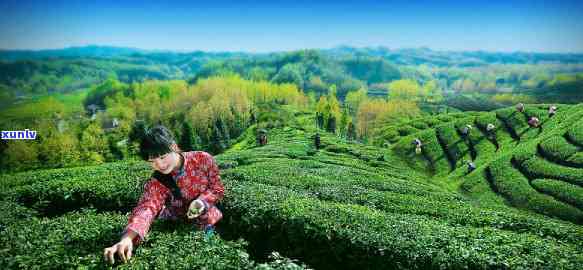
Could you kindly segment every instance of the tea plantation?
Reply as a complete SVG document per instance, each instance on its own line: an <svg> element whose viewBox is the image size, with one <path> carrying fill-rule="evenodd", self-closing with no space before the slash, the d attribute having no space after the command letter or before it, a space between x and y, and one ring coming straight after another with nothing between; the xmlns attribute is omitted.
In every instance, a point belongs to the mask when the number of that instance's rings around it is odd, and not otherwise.
<svg viewBox="0 0 583 270"><path fill-rule="evenodd" d="M490 112L440 115L384 128L376 141L388 141L381 147L346 141L332 134L321 132L321 149L315 149L312 137L316 133L312 116L298 113L296 122L288 127L269 129L269 144L256 147L253 127L231 149L216 157L226 189L225 198L220 205L225 215L218 228L219 234L209 238L186 224L157 221L145 242L138 247L130 263L113 266L122 269L300 269L304 268L327 269L583 269L583 105L560 106L557 114L550 118L546 115L547 105L529 105L522 114L510 108ZM93 269L108 268L100 257L104 248L116 242L150 172L148 164L130 161L99 166L35 171L0 176L0 268L33 269ZM417 137L423 142L422 153L416 155L411 141ZM536 115L543 124L538 128L530 128L526 120ZM474 127L466 138L459 131L468 123ZM472 160L477 168L468 173L466 162ZM493 123L497 129L489 133L486 126Z"/></svg>

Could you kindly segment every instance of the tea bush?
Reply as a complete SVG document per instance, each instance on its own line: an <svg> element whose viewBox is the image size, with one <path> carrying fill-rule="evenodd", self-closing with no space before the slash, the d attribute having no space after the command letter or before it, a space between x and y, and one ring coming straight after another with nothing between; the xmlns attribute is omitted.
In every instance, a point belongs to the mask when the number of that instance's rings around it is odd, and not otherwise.
<svg viewBox="0 0 583 270"><path fill-rule="evenodd" d="M85 211L68 213L58 218L50 219L33 217L12 222L0 232L0 266L4 269L20 268L27 269L101 269L110 268L103 259L103 249L114 244L127 221L127 215L108 213L97 213L91 209ZM225 241L215 236L208 238L200 231L196 231L192 225L167 221L154 223L152 231L143 243L136 247L131 261L126 264L120 264L117 257L116 269L191 269L195 268L214 269L248 269L257 267L257 269L304 269L291 261L280 258L278 262L256 265L245 251L245 243ZM4 204L0 203L4 209Z"/></svg>
<svg viewBox="0 0 583 270"><path fill-rule="evenodd" d="M539 157L535 156L531 156L531 157L519 163L518 164L523 171L532 179L537 178L547 178L558 179L583 187L583 169L567 167L552 163L545 160Z"/></svg>
<svg viewBox="0 0 583 270"><path fill-rule="evenodd" d="M408 214L386 213L357 205L321 201L284 188L252 183L241 185L230 183L228 198L225 208L232 215L228 217L228 223L240 226L250 238L257 237L256 241L268 242L270 246L287 250L289 256L301 256L303 260L318 268L363 268L370 269L403 268L413 269L424 268L538 268L550 265L574 269L583 263L583 257L577 250L581 244L567 244L533 235L521 234L490 228L477 228L462 226L451 226L432 218Z"/></svg>
<svg viewBox="0 0 583 270"><path fill-rule="evenodd" d="M494 187L496 192L503 196L513 205L517 207L524 208L543 214L556 217L574 222L579 224L583 224L583 212L573 206L560 202L549 196L539 193L529 184L529 180L516 169L512 168L507 160L501 159L491 163L487 170L489 179Z"/></svg>
<svg viewBox="0 0 583 270"><path fill-rule="evenodd" d="M581 210L583 210L583 188L578 186L563 182L551 179L536 179L532 181L533 187L543 193L548 194L566 203L568 203L576 207Z"/></svg>
<svg viewBox="0 0 583 270"><path fill-rule="evenodd" d="M583 147L583 122L579 122L573 126L568 130L567 137L570 141L581 147Z"/></svg>
<svg viewBox="0 0 583 270"><path fill-rule="evenodd" d="M558 136L556 137L552 137L546 140L541 143L539 148L542 155L546 158L550 160L559 161L566 161L573 155L578 152L578 148L575 146L567 142L567 140L563 137Z"/></svg>

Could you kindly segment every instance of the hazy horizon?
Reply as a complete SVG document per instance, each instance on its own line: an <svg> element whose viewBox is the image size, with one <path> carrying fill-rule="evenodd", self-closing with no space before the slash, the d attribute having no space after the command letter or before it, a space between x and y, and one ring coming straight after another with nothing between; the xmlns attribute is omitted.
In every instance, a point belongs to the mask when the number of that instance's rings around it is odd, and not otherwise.
<svg viewBox="0 0 583 270"><path fill-rule="evenodd" d="M188 1L161 3L153 1L135 2L100 1L96 4L76 1L3 1L0 6L6 15L0 18L0 37L3 41L0 48L8 50L32 50L59 49L92 45L180 52L192 51L266 53L307 49L327 49L345 46L360 48L367 47L385 47L391 49L421 48L426 47L436 51L463 51L553 53L583 53L583 3L576 1L418 1L414 3L394 1L378 3L374 1L320 1L316 3L305 1L271 1L263 3L247 1L224 1L209 3L199 3Z"/></svg>
<svg viewBox="0 0 583 270"><path fill-rule="evenodd" d="M281 53L306 50L328 50L346 47L358 49L362 49L373 48L371 49L381 48L388 49L392 51L405 50L428 49L435 52L474 52L497 53L502 53L506 54L519 53L562 54L583 54L583 51L567 52L557 52L551 51L547 52L533 51L523 51L519 50L515 51L505 51L483 50L446 50L448 49L441 50L432 48L427 46L413 47L392 48L380 45L378 46L353 46L345 44L341 44L328 48L301 48L285 50L264 51L258 52L254 51L234 50L229 51L225 50L199 50L201 49L188 50L168 49L160 48L148 49L136 47L130 47L105 44L87 44L85 45L71 46L55 48L25 49L16 48L12 49L0 48L0 51L28 51L35 52L57 50L61 50L92 47L107 48L130 49L144 51L148 53L164 52L177 53L190 53L194 52L217 53L235 53L260 54Z"/></svg>

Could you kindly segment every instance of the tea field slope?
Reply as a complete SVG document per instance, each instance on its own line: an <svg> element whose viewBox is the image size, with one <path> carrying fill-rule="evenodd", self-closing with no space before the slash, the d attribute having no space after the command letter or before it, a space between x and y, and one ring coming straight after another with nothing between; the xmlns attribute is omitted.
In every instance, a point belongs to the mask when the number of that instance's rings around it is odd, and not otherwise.
<svg viewBox="0 0 583 270"><path fill-rule="evenodd" d="M322 148L317 150L313 143L314 130L307 127L270 129L268 145L256 147L252 142L255 138L248 136L246 146L217 157L225 167L223 176L228 187L228 194L224 206L229 215L225 219L226 228L237 228L224 233L242 236L252 243L252 254L259 254L274 250L284 251L286 256L297 258L319 269L348 268L374 269L391 267L402 268L544 268L550 264L554 267L575 268L583 265L580 239L583 228L578 225L508 206L501 198L494 205L476 203L475 198L451 189L450 185L441 183L462 170L447 163L431 168L431 161L421 160L415 166L427 165L427 170L417 171L411 168L411 160L398 154L398 142L392 150L348 142L329 134L322 134ZM478 149L495 153L492 143L475 138ZM510 145L512 138L501 131L499 137L504 147ZM498 120L495 114L484 114L479 121ZM446 158L435 149L435 160ZM423 132L436 136L439 131L429 129ZM493 197L502 197L493 191ZM488 161L497 159L484 157Z"/></svg>
<svg viewBox="0 0 583 270"><path fill-rule="evenodd" d="M103 261L102 254L104 248L112 245L120 239L120 234L127 223L128 214L139 198L143 184L152 171L146 163L129 161L98 166L36 171L0 176L0 184L8 188L0 190L0 269L107 269L112 268ZM275 253L263 263L254 262L246 250L247 244L243 241L227 241L218 236L208 237L188 224L179 222L156 221L147 239L134 251L134 256L130 263L113 265L118 269L191 269L195 268L216 269L304 269L301 265Z"/></svg>
<svg viewBox="0 0 583 270"><path fill-rule="evenodd" d="M583 264L583 226L579 223L580 203L580 151L583 140L579 123L583 112L580 106L564 107L550 120L543 118L543 131L526 128L520 117L509 110L461 115L419 128L394 140L389 148L350 142L329 133L321 133L321 146L318 150L313 143L314 129L313 114L297 113L292 125L268 129L268 145L255 145L254 126L248 130L233 148L216 157L226 189L226 195L220 206L226 215L218 227L220 236L208 239L187 225L157 222L145 243L137 249L132 263L119 267L131 269L156 268L196 268L206 264L211 269L234 268L299 268L302 262L316 269L580 269ZM129 161L88 167L35 171L1 176L0 207L0 267L5 268L104 268L100 257L103 247L113 244L125 224L128 212L135 204L150 170L146 163ZM495 143L485 136L485 125L490 122L497 123L496 138L500 148L497 152ZM467 122L476 125L467 142L460 139L458 130ZM425 141L422 155L415 155L410 143L413 137L420 137ZM467 175L463 163L473 158L479 167ZM528 106L527 113L543 113L544 106ZM285 256L275 260L266 258L274 250ZM284 257L297 259L295 263Z"/></svg>
<svg viewBox="0 0 583 270"><path fill-rule="evenodd" d="M579 224L583 224L583 167L582 163L583 151L581 143L583 128L583 105L569 106L560 106L559 112L551 118L546 113L547 105L529 105L522 113L509 108L479 114L436 126L430 129L414 133L401 139L392 148L394 153L408 163L410 167L430 172L434 182L449 190L458 191L478 205L493 207L508 205L573 222ZM416 156L411 141L415 138L419 138L424 142L422 154ZM475 127L465 139L461 135L461 128L468 124ZM528 125L527 120L534 116L541 120L541 125L535 128ZM488 134L485 126L490 123L497 127L494 134ZM478 169L469 172L466 163L473 160Z"/></svg>

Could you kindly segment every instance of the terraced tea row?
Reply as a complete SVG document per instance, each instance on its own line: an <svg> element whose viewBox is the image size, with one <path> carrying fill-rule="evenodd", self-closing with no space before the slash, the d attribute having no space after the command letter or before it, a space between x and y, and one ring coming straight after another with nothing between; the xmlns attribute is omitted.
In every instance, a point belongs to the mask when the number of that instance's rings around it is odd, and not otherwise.
<svg viewBox="0 0 583 270"><path fill-rule="evenodd" d="M226 211L232 214L227 220L231 226L239 225L239 233L244 232L251 241L267 242L266 246L289 250L288 256L301 256L310 264L320 269L332 269L340 266L352 269L358 268L377 269L389 267L415 269L424 268L540 268L549 266L575 269L583 263L583 256L580 252L580 243L569 244L527 233L517 233L486 227L480 228L464 226L454 226L429 217L408 214L388 213L364 206L319 200L308 195L292 191L286 188L253 183L241 183L231 182L228 187L230 198L225 205Z"/></svg>
<svg viewBox="0 0 583 270"><path fill-rule="evenodd" d="M447 186L446 181L451 182L461 178L460 186L476 199L485 198L491 202L496 200L489 195L478 195L472 190L485 190L477 186L486 185L493 194L499 194L513 206L532 210L536 212L578 223L582 222L581 217L580 198L583 176L580 147L576 142L583 139L580 135L583 124L580 120L583 116L583 106L559 106L559 112L551 117L547 110L549 105L528 105L522 113L513 108L508 108L486 113L480 113L436 126L430 129L405 137L393 147L393 152L405 158L413 168L428 170L432 173L434 181ZM415 138L419 138L423 144L421 156L413 154L415 146L410 143ZM540 121L540 126L531 127L527 121L536 116ZM475 171L469 171L463 163L471 161L474 163ZM474 126L468 133L464 134L463 129L469 125ZM548 183L550 179L555 179L561 183ZM488 124L492 124L495 129L488 131Z"/></svg>
<svg viewBox="0 0 583 270"><path fill-rule="evenodd" d="M563 136L559 136L550 138L546 140L539 144L538 151L540 155L553 162L564 166L578 168L583 168L583 151L581 151L581 148L569 142L566 138L568 135Z"/></svg>
<svg viewBox="0 0 583 270"><path fill-rule="evenodd" d="M525 176L517 169L511 166L511 161L508 159L500 159L491 163L486 169L487 179L491 185L494 191L502 196L513 206L526 209L549 216L566 220L581 224L583 223L583 212L575 207L565 203L555 200L553 197L540 193L531 186L529 179Z"/></svg>
<svg viewBox="0 0 583 270"><path fill-rule="evenodd" d="M566 166L538 153L547 152L565 161L578 153L578 131L571 129L583 115L583 106L562 107L558 114L544 123L543 131L511 124L523 124L521 118L542 111L542 107L533 106L523 114L512 114L511 110L463 115L420 128L420 132L404 136L389 150L346 141L330 134L322 134L322 148L316 149L313 143L314 130L287 127L269 130L269 144L257 148L250 132L231 150L217 157L226 189L225 199L221 205L226 216L219 226L222 238L229 239L245 238L250 244L248 248L250 254L260 256L275 250L319 269L454 268L459 269L542 268L579 269L583 262L583 227L574 223L581 223L579 168ZM151 169L143 163L128 162L94 167L44 171L4 176L0 181L10 187L0 193L4 199L0 204L0 233L2 265L25 267L52 263L58 268L100 268L101 249L117 239L128 217L118 212L127 212L137 201L143 184ZM122 266L128 268L165 268L170 261L177 261L177 268L199 267L203 263L212 269L231 265L236 268L270 267L291 269L299 267L288 260L260 266L250 260L242 242L223 241L219 236L208 241L188 226L157 222L150 237L137 251L135 263ZM478 190L485 190L517 207L531 210L541 215L474 198ZM454 177L474 181L462 195L444 187L446 180L456 184ZM467 176L462 163L470 158L480 165ZM424 141L421 155L415 155L411 140L416 137ZM465 140L459 132L467 123L476 126ZM510 122L509 128L497 128L493 135L486 130L489 122L501 127ZM26 254L31 244L46 248L46 252L36 251ZM18 239L23 240L13 250L7 246ZM558 133L564 141L550 142ZM554 150L564 148L574 153L568 154ZM175 245L176 241L186 242L179 249ZM81 207L95 208L78 212ZM519 141L511 133L522 136Z"/></svg>
<svg viewBox="0 0 583 270"><path fill-rule="evenodd" d="M4 269L104 269L108 268L102 258L103 248L110 245L119 238L119 234L128 219L126 215L110 213L96 213L92 211L73 212L54 219L38 218L27 209L7 201L1 201L2 229L0 233L0 265ZM214 236L207 239L201 231L197 232L189 225L164 222L155 223L151 234L135 251L130 263L121 265L117 262L116 269L191 269L195 268L216 269L304 269L291 261L284 259L267 264L257 264L250 260L249 255L244 251L245 242L229 242ZM22 217L23 213L27 215L26 219L14 219L18 216Z"/></svg>
<svg viewBox="0 0 583 270"><path fill-rule="evenodd" d="M571 143L566 139L579 125L583 112L581 105L562 108L562 113L549 118L543 115L543 111L540 107L525 111L526 118L534 115L544 120L542 125L545 129L542 133L531 128L524 126L524 119L517 112L507 109L497 112L497 116L508 123L515 123L508 127L523 138L516 148L516 150L500 156L488 165L485 176L494 191L500 194L513 206L527 209L547 215L571 221L583 225L583 211L580 195L583 191L583 170L578 166L579 147Z"/></svg>
<svg viewBox="0 0 583 270"><path fill-rule="evenodd" d="M529 231L538 235L545 235L575 243L582 236L583 230L574 230L560 222L554 222L550 219L533 218L526 214L510 210L503 211L484 208L473 207L470 202L458 195L439 190L434 187L395 179L389 179L373 175L354 179L351 172L345 171L340 175L326 175L325 171L331 171L330 167L322 166L317 169L313 169L307 173L302 173L302 165L296 161L284 160L274 160L268 163L261 162L236 168L225 173L225 181L243 184L261 183L270 186L282 187L306 196L323 201L354 205L359 205L389 213L412 214L436 219L443 223L455 226L491 227L506 230L520 232Z"/></svg>

